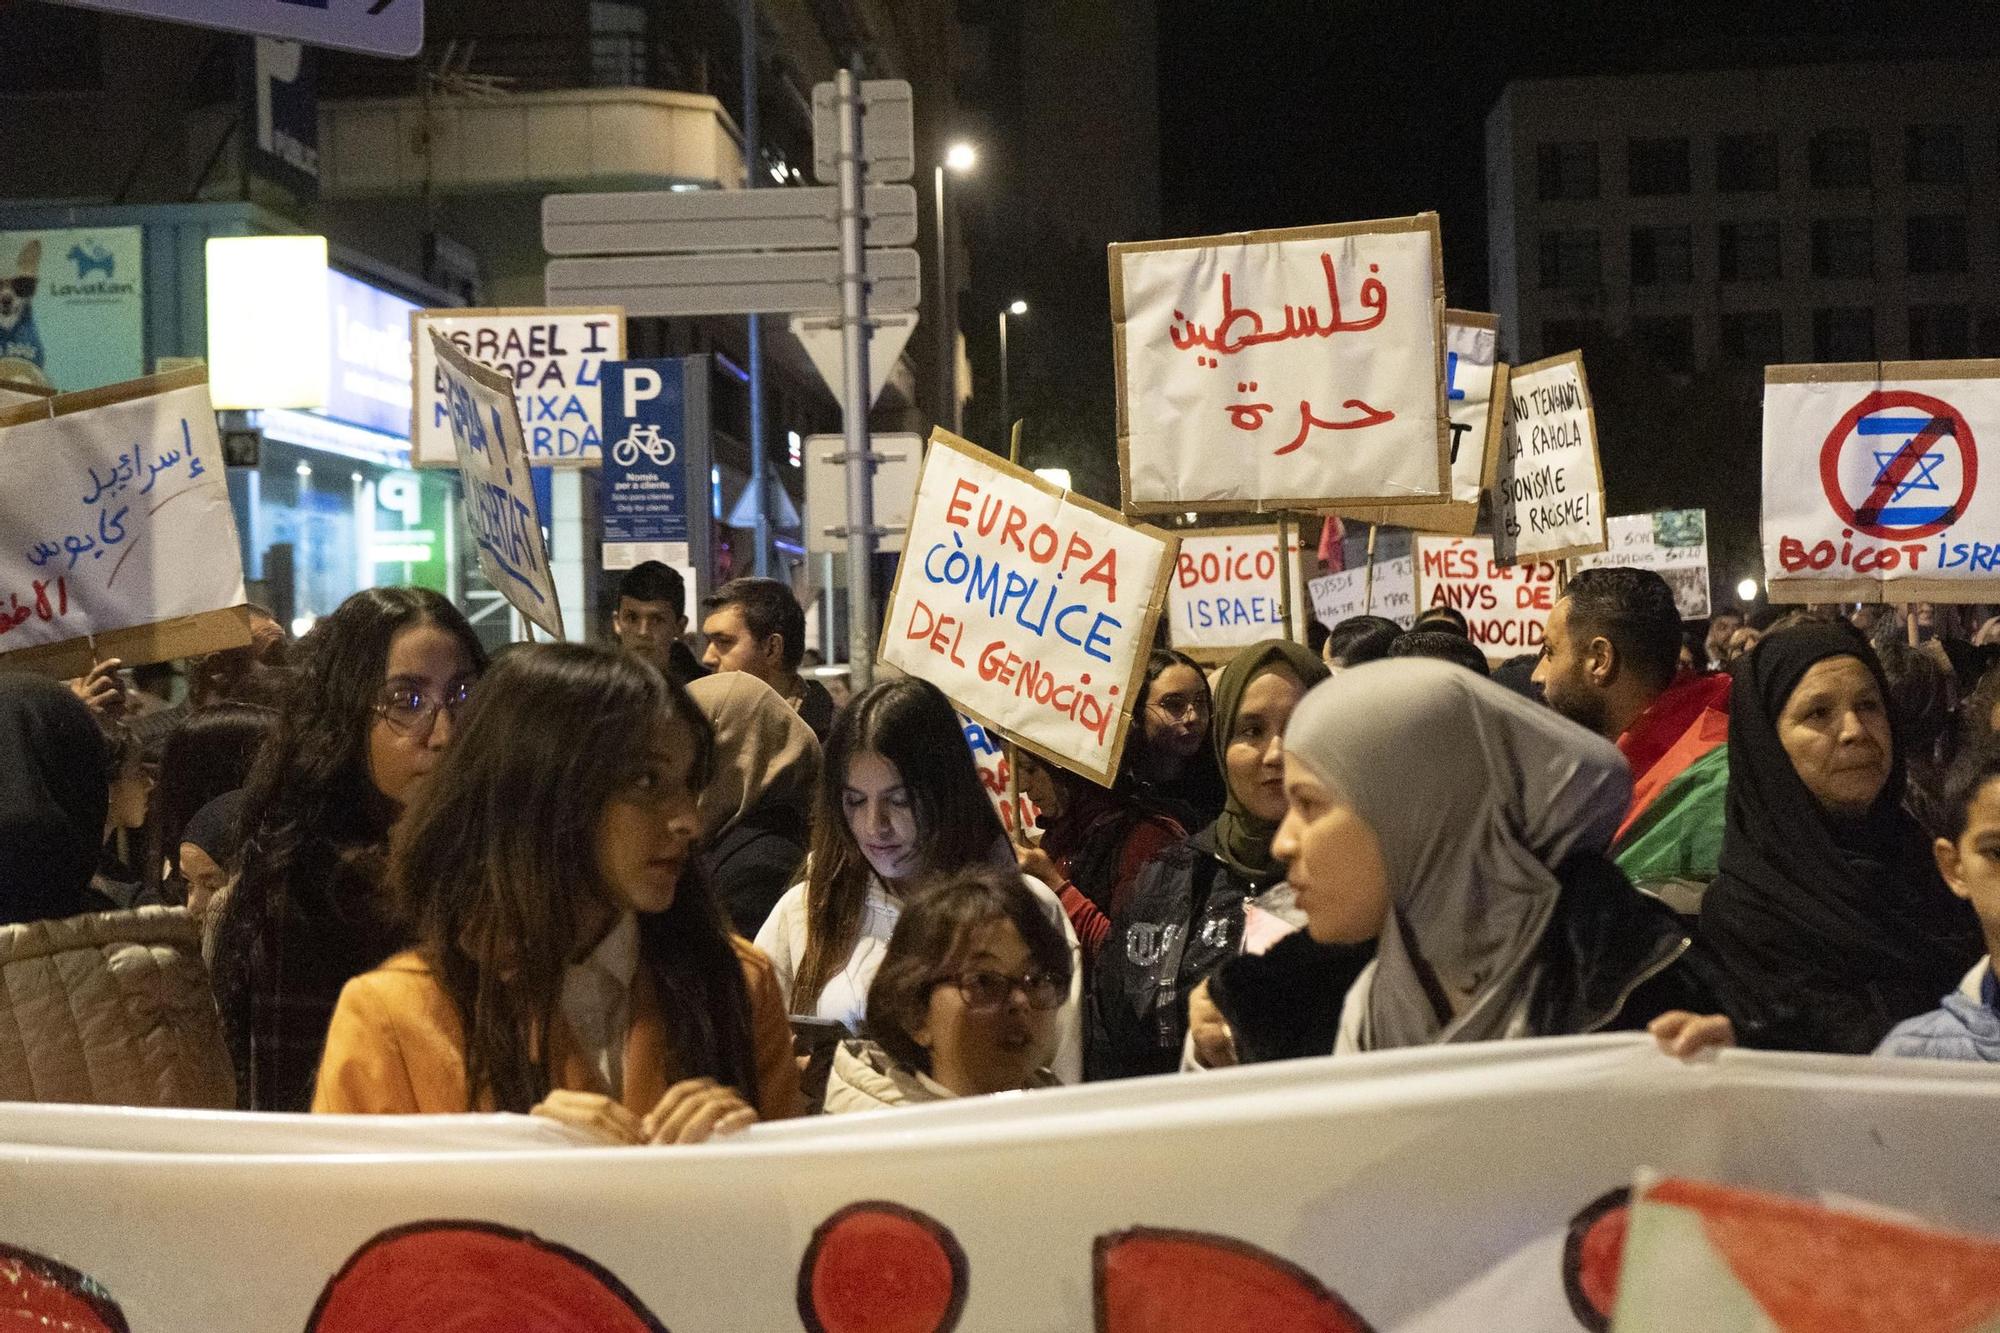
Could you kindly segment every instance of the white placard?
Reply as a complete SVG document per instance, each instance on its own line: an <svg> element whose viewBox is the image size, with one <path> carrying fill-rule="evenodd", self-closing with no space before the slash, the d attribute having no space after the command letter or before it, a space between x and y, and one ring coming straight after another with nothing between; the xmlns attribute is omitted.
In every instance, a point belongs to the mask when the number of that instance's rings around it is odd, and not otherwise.
<svg viewBox="0 0 2000 1333"><path fill-rule="evenodd" d="M1239 512L1444 497L1448 478L1449 430L1442 389L1444 360L1442 276L1436 215L1111 247L1112 312L1118 369L1118 426L1124 509L1129 513L1192 511Z"/></svg>
<svg viewBox="0 0 2000 1333"><path fill-rule="evenodd" d="M1454 608L1467 618L1469 635L1492 662L1538 651L1544 642L1546 622L1557 598L1559 565L1551 562L1503 565L1496 559L1493 540L1484 537L1468 538L1416 534L1413 547L1419 612L1439 605Z"/></svg>
<svg viewBox="0 0 2000 1333"><path fill-rule="evenodd" d="M1350 618L1362 615L1378 615L1393 621L1407 631L1413 625L1416 613L1415 563L1412 557L1375 563L1371 581L1366 567L1334 572L1312 580L1308 586L1316 618L1329 629Z"/></svg>
<svg viewBox="0 0 2000 1333"><path fill-rule="evenodd" d="M1571 562L1573 570L1601 567L1634 567L1650 569L1660 574L1671 586L1679 613L1684 620L1704 620L1710 616L1710 574L1704 509L1683 509L1608 518L1607 523L1608 548L1602 553L1578 557Z"/></svg>
<svg viewBox="0 0 2000 1333"><path fill-rule="evenodd" d="M600 381L605 361L624 359L624 311L619 308L448 309L412 311L413 400L410 453L415 466L457 466L443 381L426 330L438 331L470 359L508 374L515 385L524 446L532 465L597 465L601 457L603 418Z"/></svg>
<svg viewBox="0 0 2000 1333"><path fill-rule="evenodd" d="M1203 661L1224 660L1258 641L1282 637L1303 643L1305 621L1310 606L1297 527L1288 525L1291 623L1288 628L1281 603L1279 545L1275 525L1206 530L1181 534L1168 597L1169 642L1177 649Z"/></svg>
<svg viewBox="0 0 2000 1333"><path fill-rule="evenodd" d="M1108 786L1115 774L1167 583L1175 542L1166 532L1127 523L1108 509L1053 485L941 429L932 436L882 633L880 660L934 683L968 716L1052 761Z"/></svg>
<svg viewBox="0 0 2000 1333"><path fill-rule="evenodd" d="M1040 813L1015 780L1009 756L1000 738L990 734L977 722L960 714L959 721L978 770L981 783L1010 839L1035 826Z"/></svg>
<svg viewBox="0 0 2000 1333"><path fill-rule="evenodd" d="M1556 560L1603 550L1606 544L1603 489L1594 418L1580 352L1572 352L1511 370L1508 386L1508 404L1502 451L1492 495L1495 545L1503 562L1534 559Z"/></svg>
<svg viewBox="0 0 2000 1333"><path fill-rule="evenodd" d="M472 362L434 330L426 341L434 348L436 368L445 388L449 422L480 565L487 579L526 617L559 641L564 637L561 613L535 506L531 477L522 445L513 384L505 374Z"/></svg>

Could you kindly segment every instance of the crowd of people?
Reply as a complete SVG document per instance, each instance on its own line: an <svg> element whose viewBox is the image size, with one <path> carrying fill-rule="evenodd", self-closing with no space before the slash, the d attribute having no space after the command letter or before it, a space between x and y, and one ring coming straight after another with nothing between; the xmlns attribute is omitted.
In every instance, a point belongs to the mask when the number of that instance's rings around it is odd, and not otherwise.
<svg viewBox="0 0 2000 1333"><path fill-rule="evenodd" d="M1973 626L1959 609L1805 608L1749 621L1732 607L1685 625L1661 576L1637 568L1582 571L1560 591L1539 653L1491 668L1456 612L1434 607L1407 629L1372 616L1246 649L1214 671L1163 647L1146 664L1118 776L1107 788L1023 749L1014 760L1040 825L1009 838L948 698L924 679L894 677L841 700L804 669L804 613L782 582L739 578L702 602L697 656L683 580L655 563L622 576L605 644L517 644L492 655L450 601L418 587L359 592L295 643L254 607L252 644L185 664L186 698L146 695L113 660L74 682L0 673L0 986L24 1054L0 1060L0 1097L321 1112L537 1112L608 1143L692 1143L760 1121L1251 1062L1459 1042L1647 1028L1676 1056L1723 1044L1834 1053L2000 1060L2000 998L1990 956L2000 936L2000 620Z"/></svg>

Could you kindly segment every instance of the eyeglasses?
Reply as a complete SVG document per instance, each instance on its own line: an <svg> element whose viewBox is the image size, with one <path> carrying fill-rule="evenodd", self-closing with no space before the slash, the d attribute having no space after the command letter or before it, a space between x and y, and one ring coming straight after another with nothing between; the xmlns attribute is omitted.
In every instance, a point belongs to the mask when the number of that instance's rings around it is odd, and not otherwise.
<svg viewBox="0 0 2000 1333"><path fill-rule="evenodd" d="M454 721L471 696L473 682L465 681L452 686L441 694L414 687L398 686L389 688L375 707L377 714L401 735L429 735L440 711L449 714Z"/></svg>
<svg viewBox="0 0 2000 1333"><path fill-rule="evenodd" d="M1018 990L1031 1008L1044 1011L1056 1008L1067 998L1068 978L1040 972L1021 977L1012 977L989 971L976 971L938 980L935 985L954 985L959 991L968 1010L977 1012L998 1010L1004 1006L1011 995Z"/></svg>
<svg viewBox="0 0 2000 1333"><path fill-rule="evenodd" d="M1149 705L1167 718L1175 720L1185 717L1198 717L1209 713L1209 703L1199 696L1167 695L1149 701Z"/></svg>

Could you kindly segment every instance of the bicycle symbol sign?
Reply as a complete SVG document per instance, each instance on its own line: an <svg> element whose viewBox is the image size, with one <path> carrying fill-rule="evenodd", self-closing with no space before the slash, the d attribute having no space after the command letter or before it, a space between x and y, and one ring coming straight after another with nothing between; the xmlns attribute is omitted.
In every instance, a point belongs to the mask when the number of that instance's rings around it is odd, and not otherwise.
<svg viewBox="0 0 2000 1333"><path fill-rule="evenodd" d="M612 460L618 467L632 467L642 455L655 467L665 467L671 465L677 457L677 450L673 442L663 436L657 425L635 423L626 436L612 445Z"/></svg>
<svg viewBox="0 0 2000 1333"><path fill-rule="evenodd" d="M1835 426L1821 447L1820 474L1827 498L1842 522L1870 537L1900 541L1927 538L1948 528L1967 511L1978 479L1978 457L1974 438L1964 414L1942 399L1906 390L1878 390L1865 395Z"/></svg>

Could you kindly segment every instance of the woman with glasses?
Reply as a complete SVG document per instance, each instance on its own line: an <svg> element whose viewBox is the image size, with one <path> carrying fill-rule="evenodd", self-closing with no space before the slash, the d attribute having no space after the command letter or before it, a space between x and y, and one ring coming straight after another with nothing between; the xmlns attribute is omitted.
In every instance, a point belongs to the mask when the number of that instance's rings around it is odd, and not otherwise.
<svg viewBox="0 0 2000 1333"><path fill-rule="evenodd" d="M1228 793L1209 741L1213 702L1208 680L1193 660L1174 650L1160 649L1151 653L1135 708L1127 764L1134 792L1142 804L1187 829L1200 829L1213 822L1222 811Z"/></svg>
<svg viewBox="0 0 2000 1333"><path fill-rule="evenodd" d="M869 992L865 1039L845 1042L836 1054L824 1104L828 1112L868 1110L1057 1084L1048 1067L1059 1041L1057 1013L1068 992L1072 962L1066 937L1018 875L979 867L935 883L906 903Z"/></svg>
<svg viewBox="0 0 2000 1333"><path fill-rule="evenodd" d="M486 654L462 614L439 594L422 588L392 587L360 591L315 626L297 648L294 680L244 792L240 879L220 906L214 965L217 996L236 1062L239 1102L247 1109L305 1111L334 1004L344 983L381 962L405 943L384 906L382 887L390 833L452 739L455 719L486 663Z"/></svg>

